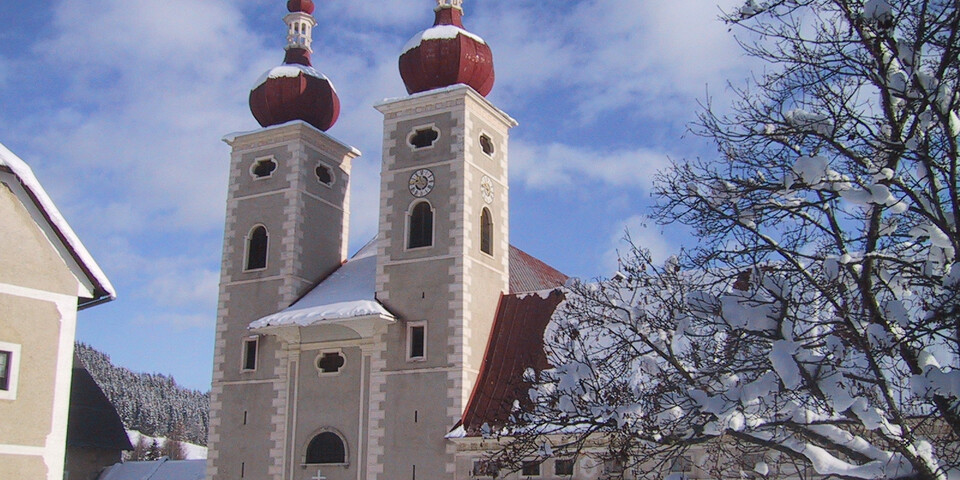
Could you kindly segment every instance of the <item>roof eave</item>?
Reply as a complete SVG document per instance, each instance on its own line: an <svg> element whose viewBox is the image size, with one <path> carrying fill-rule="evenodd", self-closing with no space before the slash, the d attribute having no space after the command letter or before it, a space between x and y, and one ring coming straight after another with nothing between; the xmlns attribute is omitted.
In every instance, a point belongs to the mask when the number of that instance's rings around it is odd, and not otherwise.
<svg viewBox="0 0 960 480"><path fill-rule="evenodd" d="M253 333L267 335L274 335L289 343L299 343L301 329L327 325L336 325L345 327L354 331L362 338L370 338L389 325L396 323L397 319L393 316L388 314L375 314L341 318L329 319L319 318L305 325L298 324L269 325L262 327L248 329Z"/></svg>

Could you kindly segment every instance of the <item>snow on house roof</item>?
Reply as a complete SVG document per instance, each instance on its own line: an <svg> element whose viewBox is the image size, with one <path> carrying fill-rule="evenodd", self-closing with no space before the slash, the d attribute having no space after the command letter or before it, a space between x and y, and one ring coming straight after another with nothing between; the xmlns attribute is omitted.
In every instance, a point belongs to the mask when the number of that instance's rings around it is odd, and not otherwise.
<svg viewBox="0 0 960 480"><path fill-rule="evenodd" d="M205 479L206 460L188 460L174 461L164 457L155 461L134 461L114 464L103 471L97 480L201 480Z"/></svg>
<svg viewBox="0 0 960 480"><path fill-rule="evenodd" d="M501 426L507 422L516 402L520 402L521 407L530 400L527 395L530 385L524 379L524 372L529 368L539 371L549 367L543 347L544 332L554 312L565 297L560 288L538 294L514 294L501 296L478 376L460 423L455 430L461 436L477 436L484 425Z"/></svg>
<svg viewBox="0 0 960 480"><path fill-rule="evenodd" d="M371 316L394 317L375 298L376 258L377 246L375 238L365 246L333 273L291 306L279 312L259 319L250 324L249 329L255 329L288 325L309 326L325 321Z"/></svg>
<svg viewBox="0 0 960 480"><path fill-rule="evenodd" d="M31 168L21 159L0 143L0 170L10 171L18 180L42 214L62 244L68 251L93 286L93 299L80 303L77 308L84 308L106 300L116 299L116 292L109 280L97 264L66 221L33 173Z"/></svg>

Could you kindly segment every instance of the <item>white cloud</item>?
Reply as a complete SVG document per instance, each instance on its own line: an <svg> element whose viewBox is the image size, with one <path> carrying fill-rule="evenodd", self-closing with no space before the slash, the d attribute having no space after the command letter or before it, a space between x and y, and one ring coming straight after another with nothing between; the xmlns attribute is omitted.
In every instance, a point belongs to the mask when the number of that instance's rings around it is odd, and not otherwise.
<svg viewBox="0 0 960 480"><path fill-rule="evenodd" d="M669 2L638 2L634 0L591 0L577 3L566 11L554 11L540 2L496 3L504 7L482 10L476 30L491 43L498 68L509 103L521 103L535 91L553 90L575 101L581 120L592 121L607 113L627 110L640 117L663 118L680 114L689 116L695 106L695 100L704 97L707 84L711 84L711 95L722 94L727 78L745 77L747 69L739 48L724 24L716 19L720 11L710 2L699 0L680 0ZM725 7L735 4L738 0L724 0Z"/></svg>
<svg viewBox="0 0 960 480"><path fill-rule="evenodd" d="M105 0L84 1L67 0L55 10L53 36L35 45L36 60L65 73L61 87L64 101L58 111L41 111L22 119L24 127L36 133L43 158L56 160L56 169L46 168L45 176L53 184L73 187L65 196L85 199L76 209L88 218L102 220L104 233L142 229L164 231L187 229L205 231L219 223L224 211L227 148L218 141L221 135L242 126L252 127L245 104L247 82L238 82L238 78L253 79L266 53L256 36L246 31L240 14L226 1L173 0L164 2ZM79 189L92 190L99 195L77 195Z"/></svg>
<svg viewBox="0 0 960 480"><path fill-rule="evenodd" d="M219 284L219 272L192 265L185 266L175 262L171 265L167 265L162 271L154 271L149 282L144 289L155 304L167 307L190 307L194 310L203 310L209 318L214 316Z"/></svg>
<svg viewBox="0 0 960 480"><path fill-rule="evenodd" d="M626 240L626 235L629 234L634 246L648 250L655 265L659 265L670 256L678 253L678 244L668 239L655 223L644 215L634 215L620 222L616 231L611 234L610 241L610 247L603 256L603 267L608 272L615 272L618 268L618 260L622 254L628 254L631 247Z"/></svg>
<svg viewBox="0 0 960 480"><path fill-rule="evenodd" d="M649 192L651 188L654 175L660 170L670 166L667 154L642 147L631 149L608 151L597 150L587 147L573 146L556 143L545 145L538 145L515 140L510 143L510 164L512 181L520 181L530 188L538 189L574 187L583 183L592 184L600 183L604 186L624 187L635 188Z"/></svg>

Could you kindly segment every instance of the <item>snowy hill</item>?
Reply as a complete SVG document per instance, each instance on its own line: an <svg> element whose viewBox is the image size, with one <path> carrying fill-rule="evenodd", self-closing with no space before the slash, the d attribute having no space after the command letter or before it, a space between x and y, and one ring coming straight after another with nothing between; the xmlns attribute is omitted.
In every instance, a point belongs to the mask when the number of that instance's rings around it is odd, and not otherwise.
<svg viewBox="0 0 960 480"><path fill-rule="evenodd" d="M184 449L185 456L182 460L198 460L207 458L207 447L186 442L181 443ZM163 445L168 440L164 437L152 437L135 430L127 430L127 434L132 445L136 446L143 439L148 445L154 442L158 445Z"/></svg>
<svg viewBox="0 0 960 480"><path fill-rule="evenodd" d="M113 365L108 356L88 345L78 342L75 346L75 353L116 409L126 428L152 436L162 437L169 436L180 424L184 441L201 446L205 445L209 420L209 393L184 388L178 385L172 377L159 374L135 373L123 367Z"/></svg>

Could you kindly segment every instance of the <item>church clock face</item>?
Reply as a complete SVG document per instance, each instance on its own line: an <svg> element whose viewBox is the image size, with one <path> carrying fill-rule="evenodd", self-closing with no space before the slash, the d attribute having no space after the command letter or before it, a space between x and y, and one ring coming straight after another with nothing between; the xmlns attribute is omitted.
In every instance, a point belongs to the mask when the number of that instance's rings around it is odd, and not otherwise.
<svg viewBox="0 0 960 480"><path fill-rule="evenodd" d="M481 196L484 202L488 204L492 203L494 199L494 195L493 182L488 176L484 175L481 180L480 184L480 188Z"/></svg>
<svg viewBox="0 0 960 480"><path fill-rule="evenodd" d="M435 184L434 173L427 169L419 169L412 174L409 181L409 190L412 195L419 198L425 196L431 192Z"/></svg>

